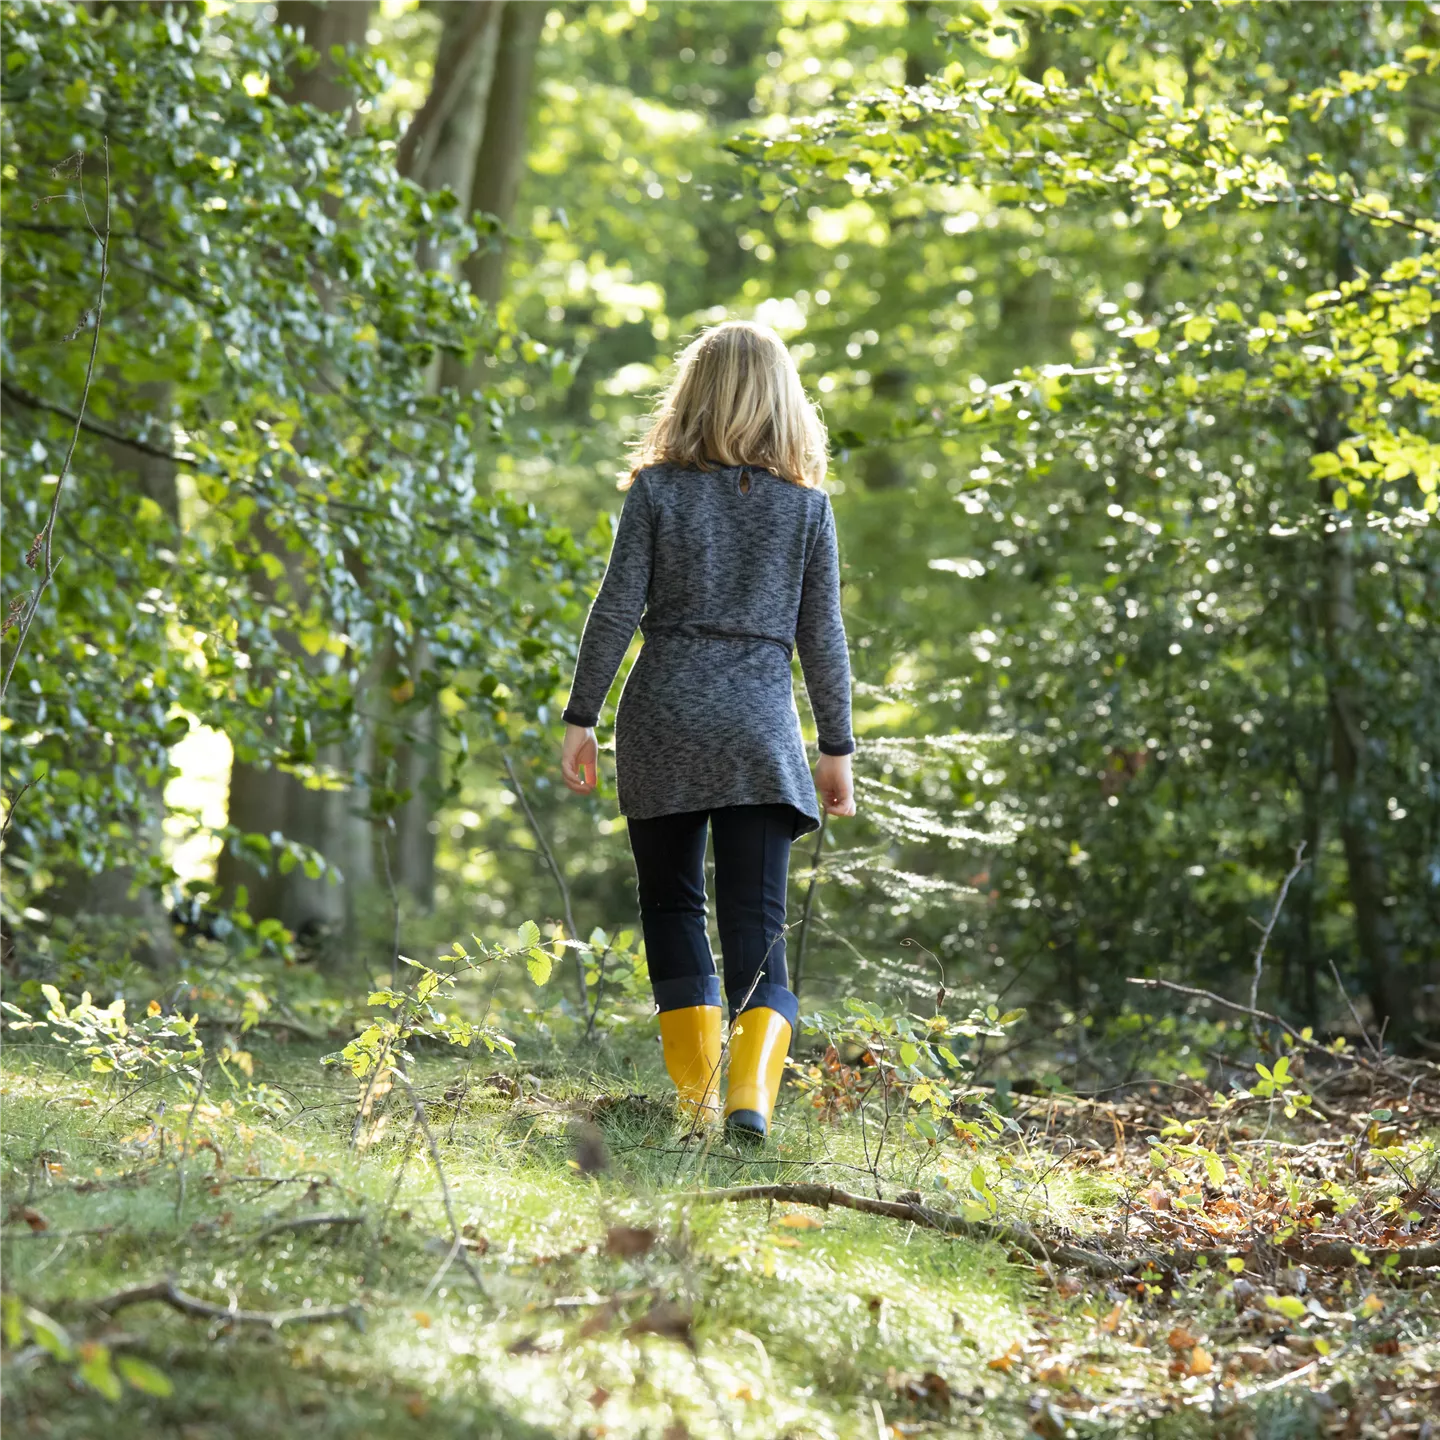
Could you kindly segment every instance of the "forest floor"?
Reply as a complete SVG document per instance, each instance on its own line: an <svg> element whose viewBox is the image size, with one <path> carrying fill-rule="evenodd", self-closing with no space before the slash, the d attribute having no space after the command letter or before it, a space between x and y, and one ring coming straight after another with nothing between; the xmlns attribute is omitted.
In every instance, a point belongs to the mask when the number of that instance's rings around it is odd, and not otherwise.
<svg viewBox="0 0 1440 1440"><path fill-rule="evenodd" d="M356 1080L308 1043L253 1043L254 1078L276 1102L273 1115L215 1083L194 1102L161 1084L121 1088L53 1047L9 1042L3 1068L5 1339L3 1414L7 1437L427 1437L739 1437L1042 1436L1426 1437L1440 1433L1440 1210L1436 1102L1369 1080L1325 1088L1327 1117L1282 1115L1282 1101L1250 1101L1219 1116L1202 1091L1137 1087L1110 1104L1016 1097L1016 1130L975 1150L946 1134L936 1146L894 1124L885 1141L840 1102L847 1076L833 1062L817 1095L785 1094L771 1143L757 1154L683 1136L655 1054L625 1066L609 1051L496 1064L426 1055L414 1073L424 1126L398 1086L355 1134ZM889 1214L770 1198L696 1199L699 1191L799 1183L889 1202ZM940 1212L969 1214L958 1235L933 1229ZM989 1206L999 1218L991 1239L975 1213Z"/></svg>

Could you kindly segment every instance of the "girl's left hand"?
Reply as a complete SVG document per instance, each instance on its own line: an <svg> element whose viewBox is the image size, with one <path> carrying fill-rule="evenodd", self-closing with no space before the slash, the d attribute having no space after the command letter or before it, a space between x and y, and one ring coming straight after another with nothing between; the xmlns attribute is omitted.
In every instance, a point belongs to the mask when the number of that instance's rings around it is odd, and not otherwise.
<svg viewBox="0 0 1440 1440"><path fill-rule="evenodd" d="M563 780L567 787L576 794L587 795L593 792L598 780L598 744L594 729L571 724L567 724L562 747L561 766Z"/></svg>

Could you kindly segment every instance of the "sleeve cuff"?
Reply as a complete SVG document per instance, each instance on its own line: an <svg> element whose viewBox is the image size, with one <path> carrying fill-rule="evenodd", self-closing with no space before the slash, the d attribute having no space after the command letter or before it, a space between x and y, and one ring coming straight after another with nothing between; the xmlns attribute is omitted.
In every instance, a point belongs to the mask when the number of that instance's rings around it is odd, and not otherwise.
<svg viewBox="0 0 1440 1440"><path fill-rule="evenodd" d="M822 740L817 743L820 753L833 756L843 756L852 754L856 748L853 738L840 742L829 742Z"/></svg>
<svg viewBox="0 0 1440 1440"><path fill-rule="evenodd" d="M597 723L599 717L597 713L588 713L579 711L568 705L562 714L562 719L565 723L586 728L593 728Z"/></svg>

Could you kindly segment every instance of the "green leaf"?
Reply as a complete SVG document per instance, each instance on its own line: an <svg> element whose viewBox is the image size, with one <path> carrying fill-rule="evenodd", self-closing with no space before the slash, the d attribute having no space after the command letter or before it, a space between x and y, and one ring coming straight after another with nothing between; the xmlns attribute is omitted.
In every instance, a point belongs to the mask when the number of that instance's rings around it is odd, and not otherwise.
<svg viewBox="0 0 1440 1440"><path fill-rule="evenodd" d="M36 1342L58 1360L67 1361L74 1355L74 1348L67 1332L61 1325L42 1312L32 1307L25 1310L25 1319Z"/></svg>
<svg viewBox="0 0 1440 1440"><path fill-rule="evenodd" d="M540 932L538 925L533 921L528 920L519 927L518 933L519 948L527 950L539 944Z"/></svg>
<svg viewBox="0 0 1440 1440"><path fill-rule="evenodd" d="M1156 328L1152 327L1137 333L1131 337L1137 347L1146 349L1155 347L1160 341L1160 331Z"/></svg>
<svg viewBox="0 0 1440 1440"><path fill-rule="evenodd" d="M916 1066L920 1057L920 1051L916 1045L907 1041L900 1046L900 1058L903 1065L909 1067Z"/></svg>
<svg viewBox="0 0 1440 1440"><path fill-rule="evenodd" d="M173 1393L173 1384L163 1372L148 1362L134 1355L123 1355L116 1358L115 1365L123 1379L132 1387L145 1393L166 1398Z"/></svg>
<svg viewBox="0 0 1440 1440"><path fill-rule="evenodd" d="M82 1362L78 1368L79 1377L108 1400L118 1401L123 1393L123 1387L112 1366L108 1347L91 1342L82 1348Z"/></svg>
<svg viewBox="0 0 1440 1440"><path fill-rule="evenodd" d="M537 946L534 946L527 951L527 966L531 979L536 985L543 986L549 981L553 967L553 960L551 955Z"/></svg>
<svg viewBox="0 0 1440 1440"><path fill-rule="evenodd" d="M1265 1301L1267 1307L1292 1321L1302 1318L1307 1311L1304 1302L1295 1296L1269 1296Z"/></svg>

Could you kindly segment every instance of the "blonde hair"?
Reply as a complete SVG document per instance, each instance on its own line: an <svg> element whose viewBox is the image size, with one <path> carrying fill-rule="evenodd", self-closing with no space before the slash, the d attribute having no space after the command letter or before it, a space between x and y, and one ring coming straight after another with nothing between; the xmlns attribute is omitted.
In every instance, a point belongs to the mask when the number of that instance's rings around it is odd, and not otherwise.
<svg viewBox="0 0 1440 1440"><path fill-rule="evenodd" d="M751 321L727 321L704 331L680 354L675 375L654 409L648 431L633 450L631 474L620 482L625 489L645 466L669 463L706 470L716 466L748 465L768 469L784 479L805 487L817 487L827 474L827 435L819 411L806 395L793 362L782 340L772 329Z"/></svg>

